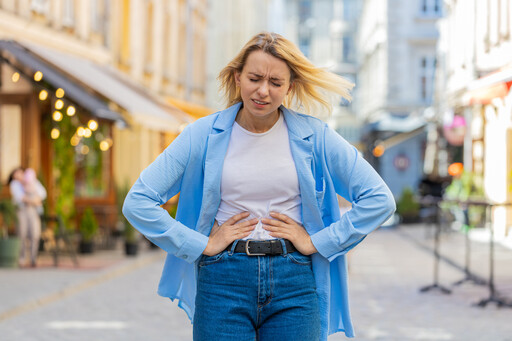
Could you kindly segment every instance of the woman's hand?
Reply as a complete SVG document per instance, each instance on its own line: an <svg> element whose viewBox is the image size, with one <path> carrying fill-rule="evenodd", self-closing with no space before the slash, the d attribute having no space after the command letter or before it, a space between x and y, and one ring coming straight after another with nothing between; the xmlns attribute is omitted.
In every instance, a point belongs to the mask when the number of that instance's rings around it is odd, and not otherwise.
<svg viewBox="0 0 512 341"><path fill-rule="evenodd" d="M270 212L270 216L275 219L271 219L265 218L261 220L263 224L263 228L269 232L272 237L287 239L291 242L299 252L305 255L309 255L317 252L317 250L313 244L309 235L304 228L286 215L274 212Z"/></svg>
<svg viewBox="0 0 512 341"><path fill-rule="evenodd" d="M258 221L257 218L242 222L239 221L246 218L249 216L249 212L243 212L232 217L220 226L216 221L211 231L207 245L203 253L208 256L212 256L221 252L230 244L237 239L247 238L254 229Z"/></svg>

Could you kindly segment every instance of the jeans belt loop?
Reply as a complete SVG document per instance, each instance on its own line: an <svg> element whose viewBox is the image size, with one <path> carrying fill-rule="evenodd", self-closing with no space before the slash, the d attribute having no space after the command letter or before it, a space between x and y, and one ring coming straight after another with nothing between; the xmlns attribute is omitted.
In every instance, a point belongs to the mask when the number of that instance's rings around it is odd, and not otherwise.
<svg viewBox="0 0 512 341"><path fill-rule="evenodd" d="M231 257L232 256L239 241L238 239L233 242L231 247L228 253Z"/></svg>
<svg viewBox="0 0 512 341"><path fill-rule="evenodd" d="M256 240L252 240L248 239L247 241L246 239L245 250L246 254L249 256L263 256L267 255L263 253L251 253L249 250L249 245L251 241L255 241Z"/></svg>
<svg viewBox="0 0 512 341"><path fill-rule="evenodd" d="M288 251L286 247L285 240L283 239L279 239L280 242L282 247L283 252L283 256L285 256L288 252Z"/></svg>

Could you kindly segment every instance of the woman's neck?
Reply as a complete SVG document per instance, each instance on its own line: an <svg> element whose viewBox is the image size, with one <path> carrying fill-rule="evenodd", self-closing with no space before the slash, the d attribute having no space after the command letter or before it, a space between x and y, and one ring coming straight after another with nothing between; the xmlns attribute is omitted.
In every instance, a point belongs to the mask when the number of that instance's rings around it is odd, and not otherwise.
<svg viewBox="0 0 512 341"><path fill-rule="evenodd" d="M248 131L255 133L263 133L271 129L279 119L280 110L278 109L274 112L263 117L256 117L252 115L245 112L243 106L238 113L236 118L236 122L243 128Z"/></svg>

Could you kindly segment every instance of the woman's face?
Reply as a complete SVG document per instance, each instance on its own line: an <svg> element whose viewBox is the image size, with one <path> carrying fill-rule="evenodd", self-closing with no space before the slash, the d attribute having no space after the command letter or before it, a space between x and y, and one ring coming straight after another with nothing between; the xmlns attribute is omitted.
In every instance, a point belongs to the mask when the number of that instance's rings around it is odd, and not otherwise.
<svg viewBox="0 0 512 341"><path fill-rule="evenodd" d="M243 110L244 114L248 114L251 118L262 119L273 117L291 89L290 78L291 76L290 71L286 62L260 50L250 53L248 57L241 73L235 73L235 79L241 91L241 95L243 103Z"/></svg>

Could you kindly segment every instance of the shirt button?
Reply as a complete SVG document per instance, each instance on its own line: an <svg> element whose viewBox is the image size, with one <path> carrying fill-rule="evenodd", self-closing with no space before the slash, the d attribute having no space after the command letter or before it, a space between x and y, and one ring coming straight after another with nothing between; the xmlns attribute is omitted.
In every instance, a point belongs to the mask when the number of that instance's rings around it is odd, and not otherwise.
<svg viewBox="0 0 512 341"><path fill-rule="evenodd" d="M187 259L189 257L187 255L183 255L183 259Z"/></svg>

